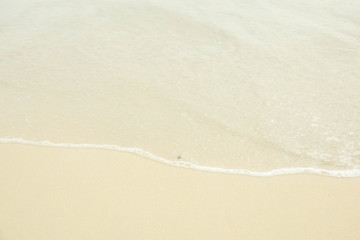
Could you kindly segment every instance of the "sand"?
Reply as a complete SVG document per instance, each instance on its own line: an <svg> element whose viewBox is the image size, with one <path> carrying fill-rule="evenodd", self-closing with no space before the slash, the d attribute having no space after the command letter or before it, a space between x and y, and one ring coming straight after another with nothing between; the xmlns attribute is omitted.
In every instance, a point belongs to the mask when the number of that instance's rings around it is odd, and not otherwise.
<svg viewBox="0 0 360 240"><path fill-rule="evenodd" d="M258 239L319 239L360 239L360 178L336 178L311 175L294 175L271 177L266 178L210 173L169 166L130 154L103 150L55 148L13 144L0 144L0 239L4 240L93 239Z"/></svg>

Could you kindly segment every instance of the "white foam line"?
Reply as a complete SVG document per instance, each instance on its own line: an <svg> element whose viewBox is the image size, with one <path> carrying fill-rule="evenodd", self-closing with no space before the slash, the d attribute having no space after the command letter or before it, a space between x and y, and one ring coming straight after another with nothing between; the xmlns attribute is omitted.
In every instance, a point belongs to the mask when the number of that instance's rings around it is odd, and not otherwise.
<svg viewBox="0 0 360 240"><path fill-rule="evenodd" d="M167 164L174 166L193 169L203 171L211 172L232 174L253 176L260 177L268 177L281 175L296 174L313 174L336 177L360 177L360 169L344 170L329 170L313 168L285 168L275 169L270 171L262 172L251 171L242 169L230 169L213 167L205 166L198 165L190 162L180 161L172 161L155 155L151 153L138 148L129 148L121 147L114 145L88 144L57 143L55 143L48 141L33 141L17 138L1 138L0 143L11 143L32 145L41 146L57 147L70 148L88 148L103 149L112 150L131 153L144 157Z"/></svg>

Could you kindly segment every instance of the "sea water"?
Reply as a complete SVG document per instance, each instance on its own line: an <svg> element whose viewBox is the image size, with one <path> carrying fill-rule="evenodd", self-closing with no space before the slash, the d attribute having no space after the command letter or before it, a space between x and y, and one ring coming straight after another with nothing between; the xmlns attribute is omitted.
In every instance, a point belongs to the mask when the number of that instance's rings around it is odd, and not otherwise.
<svg viewBox="0 0 360 240"><path fill-rule="evenodd" d="M283 0L252 1L208 0L191 1L169 0L128 1L118 0L27 0L2 0L0 4L0 142L32 144L49 146L99 148L130 152L168 164L201 170L260 176L300 173L310 173L344 177L360 177L360 2L356 0L287 1Z"/></svg>

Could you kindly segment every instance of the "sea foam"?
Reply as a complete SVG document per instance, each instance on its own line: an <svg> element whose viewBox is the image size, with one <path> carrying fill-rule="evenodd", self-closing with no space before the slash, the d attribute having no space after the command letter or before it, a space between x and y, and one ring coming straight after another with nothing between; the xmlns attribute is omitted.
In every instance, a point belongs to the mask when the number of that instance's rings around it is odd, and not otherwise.
<svg viewBox="0 0 360 240"><path fill-rule="evenodd" d="M172 161L155 155L149 152L142 150L138 148L123 148L118 146L110 145L86 144L57 143L53 143L49 141L42 141L38 142L21 139L3 138L0 139L0 143L11 143L32 145L39 146L51 147L74 148L83 148L98 149L111 150L135 154L139 156L163 163L174 166L179 167L209 172L232 174L253 176L260 177L268 177L281 175L300 174L314 174L335 177L344 177L348 178L360 176L360 169L346 170L341 171L312 168L287 168L275 169L270 171L262 172L251 171L244 169L228 169L205 166L198 165L190 162L180 161Z"/></svg>

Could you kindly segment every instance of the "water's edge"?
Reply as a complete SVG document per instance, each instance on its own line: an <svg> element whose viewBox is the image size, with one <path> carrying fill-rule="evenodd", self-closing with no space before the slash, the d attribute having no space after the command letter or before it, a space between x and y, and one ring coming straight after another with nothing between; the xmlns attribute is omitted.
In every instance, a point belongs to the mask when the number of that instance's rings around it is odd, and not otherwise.
<svg viewBox="0 0 360 240"><path fill-rule="evenodd" d="M179 167L209 172L221 173L262 177L267 177L283 175L298 174L312 174L335 177L344 178L351 178L360 176L360 169L346 170L329 170L313 168L285 168L275 169L270 171L262 172L251 171L243 169L230 169L213 167L198 165L190 162L180 161L172 161L155 155L151 153L138 148L126 148L113 145L91 144L83 144L61 143L55 143L48 141L34 141L17 138L0 138L0 143L5 144L7 143L31 145L50 147L75 148L88 148L110 150L135 154L139 156L174 166Z"/></svg>

